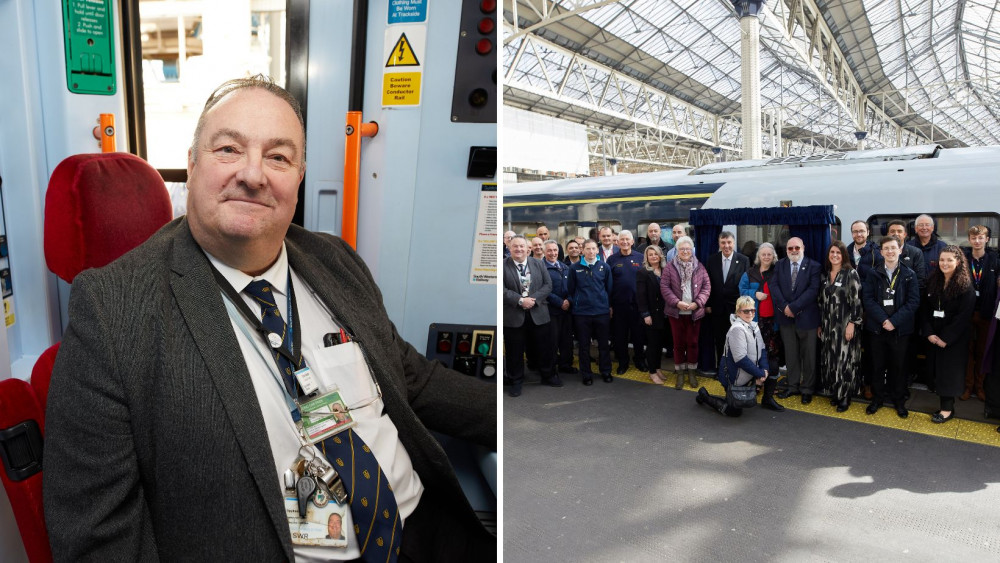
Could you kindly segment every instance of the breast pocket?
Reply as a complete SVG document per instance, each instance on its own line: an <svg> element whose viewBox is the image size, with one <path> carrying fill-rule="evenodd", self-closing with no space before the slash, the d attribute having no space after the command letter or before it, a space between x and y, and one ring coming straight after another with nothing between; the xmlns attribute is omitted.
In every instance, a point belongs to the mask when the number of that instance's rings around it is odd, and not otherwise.
<svg viewBox="0 0 1000 563"><path fill-rule="evenodd" d="M378 396L378 389L365 361L360 346L353 341L320 349L312 360L310 364L319 383L322 392L328 392L335 386L339 388L341 396L356 418L361 414L377 416L381 413L382 403ZM363 407L367 403L371 403Z"/></svg>

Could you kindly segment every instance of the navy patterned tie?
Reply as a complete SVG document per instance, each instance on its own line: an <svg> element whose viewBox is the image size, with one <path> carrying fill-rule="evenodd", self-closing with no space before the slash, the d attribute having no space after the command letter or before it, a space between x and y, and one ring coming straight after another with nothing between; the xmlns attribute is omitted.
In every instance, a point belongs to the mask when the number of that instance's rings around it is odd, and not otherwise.
<svg viewBox="0 0 1000 563"><path fill-rule="evenodd" d="M370 562L395 562L398 556L402 533L397 504L394 494L372 451L351 428L323 441L321 447L324 454L340 475L349 497L355 532L363 561ZM261 305L261 320L266 330L282 337L282 346L291 351L291 341L288 337L287 328L276 305L271 286L265 279L249 283L244 291ZM295 366L286 356L275 351L276 360L283 373L286 387L293 396L297 396L294 379ZM298 365L302 365L301 350L296 356ZM297 409L293 416L297 423L300 416Z"/></svg>

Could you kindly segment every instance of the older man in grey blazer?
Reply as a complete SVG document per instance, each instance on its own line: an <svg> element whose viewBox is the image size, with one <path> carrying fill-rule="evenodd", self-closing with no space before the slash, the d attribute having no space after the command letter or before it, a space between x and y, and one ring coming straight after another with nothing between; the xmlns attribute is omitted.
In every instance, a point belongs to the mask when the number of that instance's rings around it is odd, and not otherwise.
<svg viewBox="0 0 1000 563"><path fill-rule="evenodd" d="M398 335L382 304L382 297L363 261L343 240L290 225L304 168L304 130L297 102L282 89L259 77L228 82L211 96L198 123L188 165L188 215L165 226L146 243L105 268L81 273L73 283L69 324L53 371L46 421L44 502L53 555L57 561L197 561L396 560L466 561L495 559L496 539L480 525L431 429L496 447L495 391L423 357ZM343 483L347 493L343 515L348 545L307 545L296 531L296 496L307 499L306 506L337 501L302 488L287 490L286 478L302 484L309 475L315 490ZM311 440L309 395L338 393L355 426L327 438ZM373 467L372 472L355 470L355 462ZM281 335L270 329L276 319L284 329ZM298 369L293 380L281 365ZM325 471L314 479L312 465Z"/></svg>
<svg viewBox="0 0 1000 563"><path fill-rule="evenodd" d="M504 260L503 271L504 282L503 305L503 315L505 358L507 376L511 384L508 392L513 398L521 395L524 376L524 353L527 345L531 345L537 354L542 376L542 384L561 387L562 383L557 373L553 371L552 355L555 351L551 336L550 315L547 305L547 298L552 289L552 281L542 261L528 256L526 238L516 235L510 242L511 256Z"/></svg>

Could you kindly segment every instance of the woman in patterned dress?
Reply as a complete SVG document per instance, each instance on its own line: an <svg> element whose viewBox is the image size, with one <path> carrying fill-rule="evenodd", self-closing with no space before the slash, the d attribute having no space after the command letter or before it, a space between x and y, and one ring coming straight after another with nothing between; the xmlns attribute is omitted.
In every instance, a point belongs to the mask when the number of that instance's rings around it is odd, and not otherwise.
<svg viewBox="0 0 1000 563"><path fill-rule="evenodd" d="M838 413L848 410L856 386L861 350L860 327L863 316L860 277L848 259L846 246L841 241L834 241L828 249L825 261L825 274L818 300L823 319L817 333L821 341L820 360L820 380L822 387L832 389L831 405L836 405Z"/></svg>

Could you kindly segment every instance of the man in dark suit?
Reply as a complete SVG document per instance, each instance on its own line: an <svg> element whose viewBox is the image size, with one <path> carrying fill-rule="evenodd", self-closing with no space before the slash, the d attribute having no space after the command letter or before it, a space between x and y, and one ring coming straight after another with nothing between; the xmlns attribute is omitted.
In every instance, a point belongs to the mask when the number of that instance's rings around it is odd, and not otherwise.
<svg viewBox="0 0 1000 563"><path fill-rule="evenodd" d="M814 391L815 377L817 332L821 319L817 298L821 280L821 268L819 263L806 257L803 241L797 237L791 237L786 245L787 256L777 263L774 276L769 284L774 305L776 321L779 325L786 356L788 388L778 396L784 398L801 392L803 404L810 404Z"/></svg>
<svg viewBox="0 0 1000 563"><path fill-rule="evenodd" d="M503 319L505 354L508 377L512 384L508 394L514 398L521 394L524 375L524 352L529 341L534 343L543 384L554 386L563 386L557 374L552 371L552 360L553 346L551 339L550 317L546 299L552 291L552 282L543 262L527 255L527 243L523 237L515 236L510 243L511 256L503 262L504 291L503 296Z"/></svg>
<svg viewBox="0 0 1000 563"><path fill-rule="evenodd" d="M601 260L605 262L614 254L619 252L619 248L615 243L615 234L611 227L602 227L599 232L600 246L598 250L598 254Z"/></svg>
<svg viewBox="0 0 1000 563"><path fill-rule="evenodd" d="M398 335L383 306L380 292L361 258L341 239L291 225L305 165L303 121L295 98L260 76L229 81L210 95L196 128L188 162L188 214L164 227L140 247L106 267L81 273L73 282L68 325L52 375L46 421L44 496L46 520L55 561L139 561L168 560L290 561L298 559L387 560L405 559L466 561L496 558L496 539L480 525L431 429L495 447L495 390L423 357ZM298 462L308 457L324 471L318 475L357 494L343 502L347 547L308 547L292 534L286 511L284 478L308 485ZM312 429L307 389L347 404L355 425L329 437L306 438ZM363 466L372 479L340 468Z"/></svg>
<svg viewBox="0 0 1000 563"><path fill-rule="evenodd" d="M710 316L717 359L722 357L727 333L731 325L730 317L735 311L735 303L740 295L739 284L742 275L748 270L749 258L735 251L735 238L732 232L724 231L718 236L719 251L709 256L706 266L711 286L711 293L706 311Z"/></svg>

